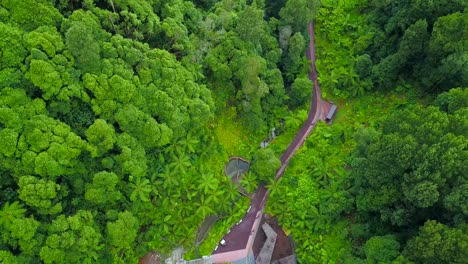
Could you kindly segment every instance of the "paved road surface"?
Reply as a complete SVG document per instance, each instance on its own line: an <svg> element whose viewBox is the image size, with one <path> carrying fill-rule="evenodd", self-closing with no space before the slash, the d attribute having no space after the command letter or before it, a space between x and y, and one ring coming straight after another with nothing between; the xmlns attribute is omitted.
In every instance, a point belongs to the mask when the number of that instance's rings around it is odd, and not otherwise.
<svg viewBox="0 0 468 264"><path fill-rule="evenodd" d="M234 261L241 258L247 254L247 250L253 241L256 232L259 228L260 219L269 193L262 184L256 191L250 203L249 211L245 214L244 218L230 229L229 233L224 236L225 245L219 245L212 253L213 263L220 263ZM308 75L310 79L314 84L308 117L284 153L280 157L282 166L278 170L275 176L275 180L278 180L283 174L290 160L294 154L303 144L305 140L314 128L317 122L324 119L330 108L330 103L322 100L320 88L317 78L317 73L315 65L316 58L315 53L315 37L313 23L308 24L308 30L310 38L309 48L307 51L307 57L311 62L311 70Z"/></svg>

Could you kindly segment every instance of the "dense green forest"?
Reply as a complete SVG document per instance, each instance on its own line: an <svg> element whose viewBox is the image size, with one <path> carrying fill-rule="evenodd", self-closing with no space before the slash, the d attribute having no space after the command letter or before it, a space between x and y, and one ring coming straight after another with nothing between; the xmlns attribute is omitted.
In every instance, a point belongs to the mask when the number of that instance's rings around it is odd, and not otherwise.
<svg viewBox="0 0 468 264"><path fill-rule="evenodd" d="M300 263L468 263L468 227L466 223L468 212L468 88L468 18L465 1L342 1L322 0L316 18L319 79L327 97L338 103L339 110L337 118L331 126L319 126L294 158L284 176L279 182L271 184L272 196L268 203L269 211L279 217L280 221L295 239Z"/></svg>
<svg viewBox="0 0 468 264"><path fill-rule="evenodd" d="M222 234L244 213L248 203L224 174L223 167L230 155L240 155L253 161L251 170L240 184L251 192L263 180L272 192L267 208L295 240L299 263L465 263L468 258L468 73L468 19L465 0L416 1L342 0L0 0L0 263L134 263L152 249L164 255L180 245L188 250L187 258L210 253ZM279 156L306 117L312 84L306 76L310 65L304 54L308 43L307 23L316 20L318 71L324 97L339 105L338 117L330 127L321 123L292 160L283 178L276 182L272 180ZM258 150L259 143L280 120L285 120L284 132L265 150ZM219 220L203 242L196 243L197 230L208 215L217 215Z"/></svg>

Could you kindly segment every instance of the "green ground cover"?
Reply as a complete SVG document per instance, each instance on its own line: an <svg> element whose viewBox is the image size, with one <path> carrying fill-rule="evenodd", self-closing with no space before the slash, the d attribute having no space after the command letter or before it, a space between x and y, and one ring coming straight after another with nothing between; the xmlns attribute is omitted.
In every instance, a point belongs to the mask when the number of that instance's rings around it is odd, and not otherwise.
<svg viewBox="0 0 468 264"><path fill-rule="evenodd" d="M242 126L237 118L236 108L232 107L227 109L210 122L209 126L212 130L213 135L213 139L219 147L219 152L215 155L211 155L206 165L219 176L227 182L231 180L225 175L224 168L231 156L240 156L248 160L250 160L257 149L262 139L261 133L252 133ZM219 218L208 232L204 240L198 245L193 245L184 256L185 259L194 259L204 255L210 255L222 237L229 229L233 225L242 218L249 206L250 199L244 196L239 193L233 206L231 215L219 215Z"/></svg>
<svg viewBox="0 0 468 264"><path fill-rule="evenodd" d="M347 159L357 144L353 137L354 133L363 127L378 126L378 121L388 113L407 103L406 97L396 93L389 93L385 95L365 95L357 99L343 101L339 100L334 101L339 106L337 116L331 126L319 121L316 128L307 139L305 143L292 158L288 167L279 182L268 187L273 191L267 204L266 211L278 217L285 230L295 239L298 247L297 252L300 261L308 263L334 263L350 252L352 244L348 237L352 223L346 218L340 218L341 213L349 214L352 201L351 194L347 191L350 187L348 182L350 174L346 166Z"/></svg>
<svg viewBox="0 0 468 264"><path fill-rule="evenodd" d="M465 263L468 255L466 230L467 208L466 150L468 94L466 4L461 0L425 1L305 0L262 1L202 0L134 1L1 0L0 8L0 263L135 263L150 250L165 255L180 246L192 249L199 226L208 215L218 214L221 218L199 250L207 254L231 224L239 219L248 203L224 174L224 167L230 155L242 156L253 161L252 170L241 184L252 192L260 180L267 182L272 193L269 209L298 241L301 263L331 262L358 263ZM293 159L284 177L278 183L270 182L281 155L307 116L306 106L310 93L310 83L306 76L309 63L304 56L307 43L306 24L316 19L317 66L324 99L334 100L340 108L332 127L320 123ZM259 143L285 118L286 130L266 149L259 150ZM353 248L348 253L349 244L340 236L347 232Z"/></svg>

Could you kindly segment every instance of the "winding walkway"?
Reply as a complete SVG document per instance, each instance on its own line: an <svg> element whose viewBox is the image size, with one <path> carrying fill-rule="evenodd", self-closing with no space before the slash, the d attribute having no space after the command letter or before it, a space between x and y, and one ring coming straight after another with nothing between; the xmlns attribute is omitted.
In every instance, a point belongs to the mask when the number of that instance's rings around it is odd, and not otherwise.
<svg viewBox="0 0 468 264"><path fill-rule="evenodd" d="M220 263L233 262L248 257L259 227L265 205L268 198L269 192L264 185L260 185L254 194L251 200L250 206L244 217L238 223L234 225L222 239L219 244L212 253L212 263ZM308 74L309 78L314 84L308 117L294 138L280 158L282 164L276 173L275 178L276 182L282 176L292 157L295 153L304 143L307 137L315 127L316 123L320 120L324 120L331 106L330 102L322 101L320 87L316 76L318 76L315 65L316 60L315 51L315 41L314 26L311 22L308 26L308 31L310 39L307 57L311 62L311 69Z"/></svg>
<svg viewBox="0 0 468 264"><path fill-rule="evenodd" d="M330 103L322 100L320 87L317 78L318 76L315 65L316 59L315 49L316 51L315 40L315 36L313 23L308 24L308 31L310 40L309 44L309 48L306 53L307 58L311 61L311 69L308 74L309 78L314 84L308 117L286 150L281 156L280 158L282 165L278 171L277 171L275 180L279 179L288 165L290 160L295 153L303 144L308 135L309 135L319 120L324 120L326 115L331 107Z"/></svg>

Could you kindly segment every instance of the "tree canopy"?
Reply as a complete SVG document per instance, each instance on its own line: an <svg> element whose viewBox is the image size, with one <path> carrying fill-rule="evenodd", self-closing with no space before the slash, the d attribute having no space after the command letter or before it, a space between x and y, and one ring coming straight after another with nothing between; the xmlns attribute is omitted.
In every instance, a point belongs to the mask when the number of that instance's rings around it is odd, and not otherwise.
<svg viewBox="0 0 468 264"><path fill-rule="evenodd" d="M240 217L248 203L222 169L229 156L240 155L252 161L251 171L241 181L240 185L251 193L261 181L269 187L271 198L267 208L296 240L298 260L304 263L465 263L467 258L466 224L468 198L467 167L468 105L466 4L460 0L422 1L307 0L253 1L214 0L94 0L76 1L54 0L1 0L0 10L0 263L133 263L152 249L164 256L179 245L195 253L212 251L211 245L195 243L198 229L206 218L216 216L224 226ZM319 123L313 134L292 160L280 181L273 180L281 163L278 158L306 118L313 84L308 77L311 63L305 54L309 41L308 22L315 24L316 63L323 98L338 102L337 122L330 126ZM257 146L274 126L283 132L265 150ZM228 231L216 226L208 243L220 241L216 235Z"/></svg>
<svg viewBox="0 0 468 264"><path fill-rule="evenodd" d="M306 26L295 23L291 47L279 47L277 34L278 26L290 26L295 21L265 16L265 3L261 1L144 1L126 0L42 1L1 1L0 6L0 202L0 262L17 263L131 263L153 248L165 254L180 244L191 245L198 226L206 216L214 214L227 215L233 213L236 195L235 188L216 165L203 166L218 155L222 147L210 130L216 114L234 106L236 121L245 125L251 133L259 133L285 114L289 107L300 107L304 102L305 82L288 92L295 100L289 100L285 87L299 76L300 70L282 71L286 64L299 65L304 56L305 42L300 32ZM303 15L303 19L311 20L311 11Z"/></svg>

